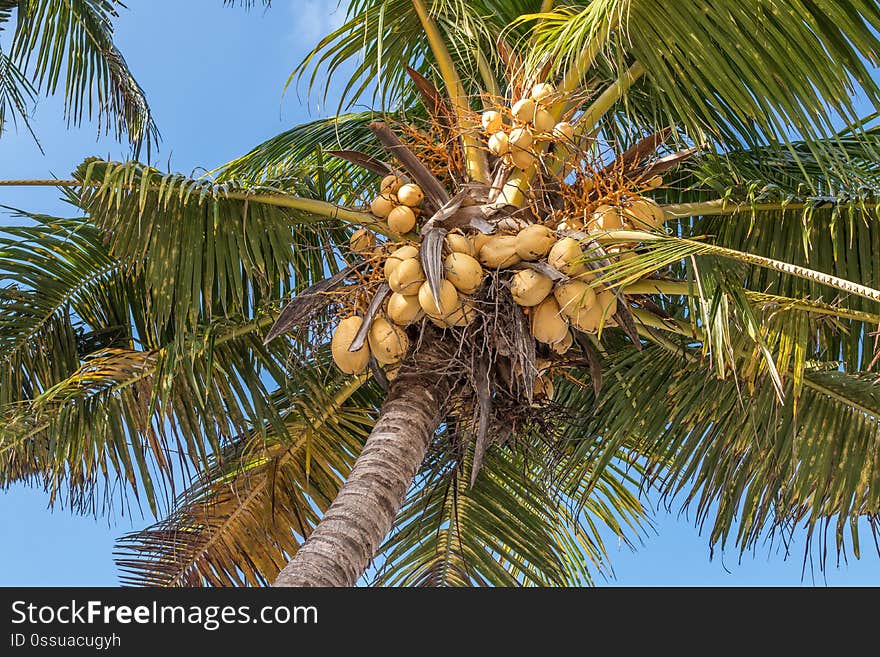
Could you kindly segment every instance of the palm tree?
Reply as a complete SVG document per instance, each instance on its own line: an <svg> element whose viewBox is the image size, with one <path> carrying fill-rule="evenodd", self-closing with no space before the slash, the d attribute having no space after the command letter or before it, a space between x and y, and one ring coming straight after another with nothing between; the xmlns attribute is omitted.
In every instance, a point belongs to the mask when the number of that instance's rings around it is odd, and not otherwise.
<svg viewBox="0 0 880 657"><path fill-rule="evenodd" d="M142 164L86 160L69 180L28 181L59 186L84 216L67 219L31 215L32 226L5 230L0 256L6 286L0 294L0 383L2 482L36 481L77 508L112 510L134 498L165 519L119 541L118 561L127 583L161 585L353 585L374 561L373 583L410 585L551 585L585 583L607 566L606 539L633 540L648 521L636 492L649 486L692 505L712 544L750 549L768 535L786 542L796 529L859 556L860 521L874 530L880 503L880 407L873 327L880 322L877 130L871 127L880 97L867 65L880 59L880 9L875 2L599 0L577 3L436 0L354 0L345 24L322 41L293 75L315 80L357 57L338 116L285 131L202 179L166 173ZM383 112L346 111L368 93ZM858 112L857 91L872 111Z"/></svg>

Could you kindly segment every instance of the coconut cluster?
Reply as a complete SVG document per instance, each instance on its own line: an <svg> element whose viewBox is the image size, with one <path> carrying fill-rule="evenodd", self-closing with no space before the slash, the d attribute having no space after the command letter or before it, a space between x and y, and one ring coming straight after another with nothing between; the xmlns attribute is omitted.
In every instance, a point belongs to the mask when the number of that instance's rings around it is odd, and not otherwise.
<svg viewBox="0 0 880 657"><path fill-rule="evenodd" d="M418 216L421 212L420 207L424 199L424 195L419 185L409 182L405 177L394 174L390 174L382 179L380 186L380 194L371 201L370 208L371 212L378 217L386 221L389 228L397 233L404 234L410 232L416 225Z"/></svg>
<svg viewBox="0 0 880 657"><path fill-rule="evenodd" d="M569 122L557 121L551 107L555 91L554 87L549 83L538 83L533 86L528 97L523 98L514 103L505 113L510 116L510 123L505 123L504 114L498 110L488 110L483 113L481 121L482 127L487 136L489 150L513 168L524 170L532 166L538 157L539 148L553 142L572 142L574 135L574 128Z"/></svg>

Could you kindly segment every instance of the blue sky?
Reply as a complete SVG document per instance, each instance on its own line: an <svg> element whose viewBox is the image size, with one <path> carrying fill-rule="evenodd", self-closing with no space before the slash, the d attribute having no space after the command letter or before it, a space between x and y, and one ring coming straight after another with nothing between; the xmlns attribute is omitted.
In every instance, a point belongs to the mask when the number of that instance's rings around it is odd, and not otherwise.
<svg viewBox="0 0 880 657"><path fill-rule="evenodd" d="M276 0L269 12L223 8L221 0L127 0L128 9L117 23L118 43L147 94L163 136L157 164L187 173L198 167L211 168L242 154L260 141L298 123L327 113L314 98L307 106L304 90L291 89L282 98L282 88L291 70L313 43L342 19L334 0ZM741 557L735 550L710 560L708 542L685 516L661 511L655 515L656 535L652 533L635 554L625 547L610 549L617 578L606 583L624 585L880 585L880 560L873 552L838 568L831 562L825 574L802 575L803 536L794 543L789 560L766 549ZM111 553L115 536L150 523L150 517L98 519L47 509L47 498L41 491L18 486L0 494L0 527L4 528L0 549L0 585L115 585L117 581ZM93 125L69 131L62 117L60 100L41 100L34 122L46 153L42 155L24 130L0 139L0 178L44 178L53 175L64 177L88 154L124 158L127 150L108 139L97 139ZM0 188L0 204L48 213L64 213L65 207L53 190ZM0 223L11 223L9 216L1 215Z"/></svg>

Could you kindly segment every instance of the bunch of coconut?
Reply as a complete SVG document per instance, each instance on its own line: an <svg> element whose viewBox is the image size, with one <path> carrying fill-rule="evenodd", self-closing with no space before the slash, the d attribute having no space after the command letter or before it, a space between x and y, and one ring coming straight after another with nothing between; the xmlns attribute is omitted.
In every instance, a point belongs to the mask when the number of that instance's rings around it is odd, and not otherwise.
<svg viewBox="0 0 880 657"><path fill-rule="evenodd" d="M617 311L617 297L609 290L602 289L598 293L590 283L595 277L585 263L585 256L578 241L571 237L557 238L555 233L546 226L533 224L520 231L515 238L516 255L523 262L544 262L567 277L557 282L538 269L522 268L512 276L510 289L513 300L525 309L530 318L531 332L537 341L546 344L558 354L565 354L573 344L572 328L594 334L603 324L607 324Z"/></svg>
<svg viewBox="0 0 880 657"><path fill-rule="evenodd" d="M524 170L533 165L536 159L539 146L552 142L570 143L574 137L574 128L569 122L558 122L551 110L555 89L551 83L538 83L533 86L529 96L519 100L510 108L511 124L507 125L501 112L496 110L485 111L482 115L482 128L487 135L489 151L502 158L510 167Z"/></svg>
<svg viewBox="0 0 880 657"><path fill-rule="evenodd" d="M386 221L390 229L400 234L405 234L413 230L417 222L417 218L421 211L420 206L424 198L423 192L419 185L408 182L405 177L394 174L389 174L382 179L380 186L380 194L372 200L370 207L371 213Z"/></svg>

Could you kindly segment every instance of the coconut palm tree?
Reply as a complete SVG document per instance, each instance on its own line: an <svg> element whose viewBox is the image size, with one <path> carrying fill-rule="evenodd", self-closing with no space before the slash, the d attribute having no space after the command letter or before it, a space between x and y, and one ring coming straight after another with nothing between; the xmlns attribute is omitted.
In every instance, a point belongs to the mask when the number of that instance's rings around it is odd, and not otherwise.
<svg viewBox="0 0 880 657"><path fill-rule="evenodd" d="M868 67L880 58L880 8L875 2L606 0L567 3L478 0L353 0L345 24L322 40L292 76L314 82L350 64L340 114L280 134L201 179L166 173L136 162L85 161L68 180L28 181L57 186L84 216L67 219L31 215L31 226L6 229L0 250L3 273L0 383L2 482L35 481L77 508L107 510L138 501L164 519L119 541L118 561L126 583L160 585L352 585L364 576L378 585L559 585L585 583L608 566L607 538L632 541L648 521L637 492L649 486L694 508L713 545L750 549L768 536L786 544L797 528L842 553L860 554L860 527L874 529L880 502L880 397L873 327L880 322L877 130L871 127L880 93ZM370 96L376 111L349 111Z"/></svg>

